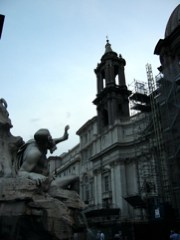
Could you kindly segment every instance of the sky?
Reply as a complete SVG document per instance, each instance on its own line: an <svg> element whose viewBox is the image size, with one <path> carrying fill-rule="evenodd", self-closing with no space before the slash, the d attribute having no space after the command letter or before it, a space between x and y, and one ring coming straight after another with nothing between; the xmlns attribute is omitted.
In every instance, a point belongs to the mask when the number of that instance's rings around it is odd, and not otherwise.
<svg viewBox="0 0 180 240"><path fill-rule="evenodd" d="M163 39L166 25L171 13L179 3L179 0L153 0L149 1L139 0L24 0L0 0L0 14L5 15L5 19L0 44L0 98L4 98L7 102L9 115L13 125L11 132L13 136L21 136L24 141L31 139L36 131L41 128L48 128L54 138L61 137L67 124L70 126L69 139L61 143L53 154L55 156L68 151L80 142L76 132L84 123L96 115L96 107L92 102L96 97L96 77L94 71L105 51L106 36L108 36L112 49L126 59L125 73L127 86L132 87L134 80L147 82L145 64L150 63L155 77L158 73L157 69L160 65L159 57L153 53L159 39Z"/></svg>

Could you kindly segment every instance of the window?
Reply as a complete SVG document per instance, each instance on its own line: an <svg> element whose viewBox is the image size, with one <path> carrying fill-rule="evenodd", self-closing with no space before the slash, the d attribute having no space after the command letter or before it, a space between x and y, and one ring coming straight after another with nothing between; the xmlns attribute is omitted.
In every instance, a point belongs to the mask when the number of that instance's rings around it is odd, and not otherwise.
<svg viewBox="0 0 180 240"><path fill-rule="evenodd" d="M103 207L106 208L110 208L112 204L112 199L108 198L107 199L103 199Z"/></svg>
<svg viewBox="0 0 180 240"><path fill-rule="evenodd" d="M89 201L89 197L90 199L89 194L89 187L87 184L84 188L85 192L84 190L85 195L84 193L85 197L84 195L84 200L87 204Z"/></svg>
<svg viewBox="0 0 180 240"><path fill-rule="evenodd" d="M91 180L90 185L90 198L93 199L94 197L94 185L93 180Z"/></svg>
<svg viewBox="0 0 180 240"><path fill-rule="evenodd" d="M108 173L109 174L105 174L103 177L103 191L106 192L110 191L111 189L110 178L110 174Z"/></svg>
<svg viewBox="0 0 180 240"><path fill-rule="evenodd" d="M103 79L103 90L106 86L106 79Z"/></svg>
<svg viewBox="0 0 180 240"><path fill-rule="evenodd" d="M83 191L83 200L86 201L84 202L88 204L91 199L93 199L94 195L94 186L93 179L88 180L90 179L88 177L86 174L83 178L83 187L82 185Z"/></svg>
<svg viewBox="0 0 180 240"><path fill-rule="evenodd" d="M118 86L119 84L118 75L116 75L115 78L115 85Z"/></svg>

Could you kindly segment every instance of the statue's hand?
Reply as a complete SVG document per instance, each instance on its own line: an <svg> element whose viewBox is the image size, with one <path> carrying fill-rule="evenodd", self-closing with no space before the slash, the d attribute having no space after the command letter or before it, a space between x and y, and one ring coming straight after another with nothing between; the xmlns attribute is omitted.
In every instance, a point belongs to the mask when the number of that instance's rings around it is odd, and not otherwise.
<svg viewBox="0 0 180 240"><path fill-rule="evenodd" d="M36 185L39 186L41 186L46 183L47 179L47 177L43 176L42 177L38 177L34 179L32 179L36 181Z"/></svg>
<svg viewBox="0 0 180 240"><path fill-rule="evenodd" d="M69 124L68 126L67 124L65 127L65 132L67 132L70 128Z"/></svg>
<svg viewBox="0 0 180 240"><path fill-rule="evenodd" d="M69 134L68 133L69 127L70 129L69 125L66 125L65 128L64 135L64 139L68 139Z"/></svg>
<svg viewBox="0 0 180 240"><path fill-rule="evenodd" d="M42 189L44 190L42 191L48 191L49 187L50 187L51 183L56 177L56 175L54 174L49 175L51 176L46 177L43 179L39 179L40 181L38 186Z"/></svg>

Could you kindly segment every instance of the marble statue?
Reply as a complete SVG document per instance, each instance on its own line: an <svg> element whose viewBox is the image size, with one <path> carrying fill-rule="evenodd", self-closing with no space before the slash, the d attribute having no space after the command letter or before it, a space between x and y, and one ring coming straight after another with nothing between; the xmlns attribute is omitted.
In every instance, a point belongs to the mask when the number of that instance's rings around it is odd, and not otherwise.
<svg viewBox="0 0 180 240"><path fill-rule="evenodd" d="M58 178L53 174L50 174L49 171L48 161L46 156L48 149L52 153L57 149L56 145L59 143L68 139L68 132L69 128L68 124L65 128L64 133L62 137L53 139L48 129L39 129L34 135L34 139L28 141L28 142L21 146L17 153L16 170L19 177L26 177L32 180L36 180L36 183L40 186L44 187L45 190L50 184L54 186L55 185L58 187L64 188L72 183L79 180L79 176L70 176L62 179Z"/></svg>
<svg viewBox="0 0 180 240"><path fill-rule="evenodd" d="M40 129L34 134L34 138L25 143L20 136L16 137L11 134L10 129L13 127L7 109L7 103L2 97L0 100L0 223L0 239L17 240L21 239L32 240L39 240L43 239L54 240L64 240L71 239L75 228L82 228L81 211L84 207L84 203L82 202L78 193L74 187L79 180L79 176L68 176L64 178L57 177L54 173L50 173L48 165L47 152L53 153L59 143L68 139L68 134L69 126L65 127L63 137L53 139L48 129Z"/></svg>
<svg viewBox="0 0 180 240"><path fill-rule="evenodd" d="M16 159L16 154L18 149L23 143L23 139L20 137L15 137L10 133L10 129L13 127L10 119L9 116L7 109L8 105L4 98L0 98L0 177L12 177L14 173L13 165Z"/></svg>

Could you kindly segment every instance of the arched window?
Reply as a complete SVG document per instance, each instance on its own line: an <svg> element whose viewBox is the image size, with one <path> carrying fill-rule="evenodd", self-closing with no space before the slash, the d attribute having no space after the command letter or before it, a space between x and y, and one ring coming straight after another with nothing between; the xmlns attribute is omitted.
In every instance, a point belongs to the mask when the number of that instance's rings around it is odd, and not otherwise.
<svg viewBox="0 0 180 240"><path fill-rule="evenodd" d="M119 84L119 82L118 75L115 75L115 85L118 86Z"/></svg>
<svg viewBox="0 0 180 240"><path fill-rule="evenodd" d="M106 80L107 79L103 78L103 89L106 88Z"/></svg>
<svg viewBox="0 0 180 240"><path fill-rule="evenodd" d="M119 68L116 64L114 67L114 71L115 85L118 86L119 86L119 76L118 72Z"/></svg>

